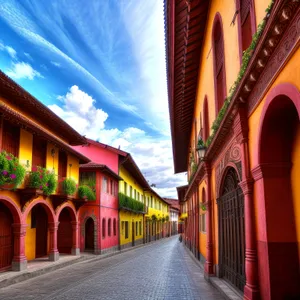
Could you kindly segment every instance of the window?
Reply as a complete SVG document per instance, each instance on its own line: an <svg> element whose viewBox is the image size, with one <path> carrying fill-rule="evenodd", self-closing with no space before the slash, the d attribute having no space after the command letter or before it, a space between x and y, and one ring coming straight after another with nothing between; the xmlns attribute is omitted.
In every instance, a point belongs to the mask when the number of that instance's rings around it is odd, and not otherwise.
<svg viewBox="0 0 300 300"><path fill-rule="evenodd" d="M141 236L142 232L142 223L143 222L139 221L139 233Z"/></svg>
<svg viewBox="0 0 300 300"><path fill-rule="evenodd" d="M218 13L215 18L213 30L213 38L212 36L213 44L214 70L215 93L215 97L216 115L217 115L219 111L222 107L226 96L226 76L225 71L224 48L224 44L223 31L221 23L221 18Z"/></svg>
<svg viewBox="0 0 300 300"><path fill-rule="evenodd" d="M140 194L141 193L137 192L137 200L140 201Z"/></svg>
<svg viewBox="0 0 300 300"><path fill-rule="evenodd" d="M121 227L122 235L124 235L125 223L123 220L121 223Z"/></svg>
<svg viewBox="0 0 300 300"><path fill-rule="evenodd" d="M124 194L127 195L127 184L128 183L124 182Z"/></svg>
<svg viewBox="0 0 300 300"><path fill-rule="evenodd" d="M102 238L104 239L105 238L106 230L106 221L104 217L102 220Z"/></svg>
<svg viewBox="0 0 300 300"><path fill-rule="evenodd" d="M206 213L204 213L200 215L200 227L202 232L206 233Z"/></svg>
<svg viewBox="0 0 300 300"><path fill-rule="evenodd" d="M108 221L108 236L111 236L111 218L109 218Z"/></svg>
<svg viewBox="0 0 300 300"><path fill-rule="evenodd" d="M85 185L89 186L94 192L96 189L96 172L80 172L80 183L81 185Z"/></svg>
<svg viewBox="0 0 300 300"><path fill-rule="evenodd" d="M242 60L242 55L245 50L250 46L252 40L252 36L255 32L255 18L254 13L253 0L241 0L237 1L237 11L239 12L238 17L239 42L240 50L240 57Z"/></svg>
<svg viewBox="0 0 300 300"><path fill-rule="evenodd" d="M136 233L136 237L138 234L138 222L136 220L136 231L135 229Z"/></svg>
<svg viewBox="0 0 300 300"><path fill-rule="evenodd" d="M47 142L34 135L33 138L32 158L32 169L36 169L39 166L45 168L46 166L46 158L47 146Z"/></svg>
<svg viewBox="0 0 300 300"><path fill-rule="evenodd" d="M209 119L208 104L207 97L205 97L203 105L203 137L202 135L203 141L206 141L208 139L209 135Z"/></svg>
<svg viewBox="0 0 300 300"><path fill-rule="evenodd" d="M113 234L115 237L117 233L116 224L116 220L114 217L113 224Z"/></svg>
<svg viewBox="0 0 300 300"><path fill-rule="evenodd" d="M67 154L65 152L61 151L59 151L59 156L58 171L58 175L60 179L62 178L66 178L67 176Z"/></svg>
<svg viewBox="0 0 300 300"><path fill-rule="evenodd" d="M102 191L106 193L108 193L108 181L107 177L104 176L102 180Z"/></svg>
<svg viewBox="0 0 300 300"><path fill-rule="evenodd" d="M129 238L128 237L128 221L125 221L125 239Z"/></svg>
<svg viewBox="0 0 300 300"><path fill-rule="evenodd" d="M6 121L3 121L2 141L2 150L4 150L8 153L10 153L15 156L18 157L19 151L20 128Z"/></svg>
<svg viewBox="0 0 300 300"><path fill-rule="evenodd" d="M134 199L136 199L136 190L134 188Z"/></svg>
<svg viewBox="0 0 300 300"><path fill-rule="evenodd" d="M130 187L130 195L131 199L133 195L133 189L131 185Z"/></svg>

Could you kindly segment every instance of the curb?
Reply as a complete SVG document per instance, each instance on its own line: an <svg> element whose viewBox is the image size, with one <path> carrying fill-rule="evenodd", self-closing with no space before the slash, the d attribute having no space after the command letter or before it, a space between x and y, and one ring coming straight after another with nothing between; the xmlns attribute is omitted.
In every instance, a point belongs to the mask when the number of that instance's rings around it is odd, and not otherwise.
<svg viewBox="0 0 300 300"><path fill-rule="evenodd" d="M243 300L243 295L240 294L231 287L226 281L215 276L208 277L204 276L207 281L208 282L216 289L217 289L224 298L224 299L229 300ZM189 255L193 260L201 269L204 273L204 265L198 260L196 258L186 245L183 243L184 248Z"/></svg>
<svg viewBox="0 0 300 300"><path fill-rule="evenodd" d="M93 255L83 255L77 258L60 264L56 264L45 267L31 272L25 270L23 274L18 274L10 278L4 279L0 281L0 289L6 287L28 280L45 274L68 266L86 261L91 262L101 260L107 258L124 253L130 251L140 248L152 245L157 242L165 240L175 236L170 236L154 241L128 248L121 250L115 251L110 253L99 255L95 254L96 257L90 257Z"/></svg>

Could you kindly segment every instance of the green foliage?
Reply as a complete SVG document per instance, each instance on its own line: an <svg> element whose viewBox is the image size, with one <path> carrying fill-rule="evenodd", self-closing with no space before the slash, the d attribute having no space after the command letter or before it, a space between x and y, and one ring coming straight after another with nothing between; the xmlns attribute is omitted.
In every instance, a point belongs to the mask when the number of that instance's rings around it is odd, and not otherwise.
<svg viewBox="0 0 300 300"><path fill-rule="evenodd" d="M89 179L84 179L80 181L80 184L84 186L88 186L91 190L95 192L96 190L96 179L94 178L87 178Z"/></svg>
<svg viewBox="0 0 300 300"><path fill-rule="evenodd" d="M76 191L76 183L73 179L69 178L66 178L62 183L63 193L66 195L74 195L74 194Z"/></svg>
<svg viewBox="0 0 300 300"><path fill-rule="evenodd" d="M154 214L151 216L152 221L154 221L158 220L157 216Z"/></svg>
<svg viewBox="0 0 300 300"><path fill-rule="evenodd" d="M0 185L9 184L13 184L16 189L23 181L25 177L26 171L24 167L20 164L18 158L4 151L3 150L0 154Z"/></svg>
<svg viewBox="0 0 300 300"><path fill-rule="evenodd" d="M30 172L29 177L29 187L38 189L43 190L43 193L48 196L53 193L56 189L57 185L57 180L54 171L50 171L46 169L41 167L37 167L37 169Z"/></svg>
<svg viewBox="0 0 300 300"><path fill-rule="evenodd" d="M165 217L167 223L168 221L169 223L169 216L168 215Z"/></svg>
<svg viewBox="0 0 300 300"><path fill-rule="evenodd" d="M164 218L163 216L161 220L162 222L163 224L166 220L165 216Z"/></svg>
<svg viewBox="0 0 300 300"><path fill-rule="evenodd" d="M236 80L231 87L229 91L229 96L225 100L224 104L219 112L217 117L212 126L212 133L209 137L206 142L207 148L211 143L226 113L232 99L245 73L248 66L250 60L252 56L266 24L266 17L262 22L262 23L258 25L257 32L253 35L251 44L243 53L242 62L241 67ZM266 10L267 14L269 14L275 1L272 0L270 4Z"/></svg>
<svg viewBox="0 0 300 300"><path fill-rule="evenodd" d="M202 148L205 147L205 144L202 138L200 137L198 140L196 149Z"/></svg>
<svg viewBox="0 0 300 300"><path fill-rule="evenodd" d="M78 191L78 195L80 199L82 199L86 197L89 201L91 201L96 200L96 196L94 192L89 186L85 185L81 185L80 187L79 185Z"/></svg>
<svg viewBox="0 0 300 300"><path fill-rule="evenodd" d="M119 206L121 207L130 209L136 212L144 212L145 210L144 203L143 203L132 198L122 193L119 193Z"/></svg>
<svg viewBox="0 0 300 300"><path fill-rule="evenodd" d="M206 211L207 209L206 210L206 205L205 205L201 203L200 206L202 210L202 211Z"/></svg>

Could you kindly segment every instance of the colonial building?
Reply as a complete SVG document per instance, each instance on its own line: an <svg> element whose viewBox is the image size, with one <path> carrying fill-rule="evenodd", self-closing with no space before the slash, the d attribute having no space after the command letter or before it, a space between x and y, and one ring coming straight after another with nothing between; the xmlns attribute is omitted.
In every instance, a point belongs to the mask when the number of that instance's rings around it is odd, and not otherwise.
<svg viewBox="0 0 300 300"><path fill-rule="evenodd" d="M163 198L170 206L169 209L169 216L170 214L169 223L169 229L170 235L174 235L178 234L178 226L180 211L180 207L178 199Z"/></svg>
<svg viewBox="0 0 300 300"><path fill-rule="evenodd" d="M167 75L175 173L188 172L188 186L184 199L187 216L185 232L185 241L195 254L205 261L205 275L208 279L212 276L217 276L224 280L246 299L300 299L300 278L299 271L300 249L300 191L299 187L300 165L300 72L300 53L299 48L300 26L300 2L296 0L251 0L247 1L165 0Z"/></svg>
<svg viewBox="0 0 300 300"><path fill-rule="evenodd" d="M90 251L97 254L101 254L113 251L118 250L119 246L119 205L118 201L119 183L121 179L118 174L119 170L119 156L122 152L116 149L89 139L88 138L86 144L81 146L74 146L74 149L93 160L89 163L80 165L80 184L88 187L94 192L94 197L80 209L79 216L81 227L80 245L81 251Z"/></svg>
<svg viewBox="0 0 300 300"><path fill-rule="evenodd" d="M78 196L77 187L79 176L79 163L89 163L89 159L74 150L70 145L80 145L86 143L85 138L80 135L44 105L1 72L0 73L0 146L1 150L0 157L0 271L9 269L16 270L24 270L27 266L27 261L40 257L48 257L53 261L59 259L59 253L79 254L78 209L86 200Z"/></svg>
<svg viewBox="0 0 300 300"><path fill-rule="evenodd" d="M170 218L169 213L169 204L152 189L148 187L145 191L145 197L146 197L145 201L147 209L147 212L145 216L145 241L148 242L162 238L170 235L169 226L169 222Z"/></svg>

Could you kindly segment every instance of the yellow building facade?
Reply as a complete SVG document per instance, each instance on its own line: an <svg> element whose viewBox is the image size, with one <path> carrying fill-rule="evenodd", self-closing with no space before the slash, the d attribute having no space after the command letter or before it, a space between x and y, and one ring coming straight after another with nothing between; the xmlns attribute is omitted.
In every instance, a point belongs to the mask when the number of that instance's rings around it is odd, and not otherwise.
<svg viewBox="0 0 300 300"><path fill-rule="evenodd" d="M299 20L299 1L216 1L199 2L167 1L166 12L167 57L170 113L175 172L188 172L189 185L182 199L186 204L185 243L204 264L206 277L217 276L229 282L246 299L281 299L300 296L299 284L300 238L300 191L299 187L300 115L300 73L296 71L300 66L299 39L300 35Z"/></svg>
<svg viewBox="0 0 300 300"><path fill-rule="evenodd" d="M77 195L66 195L62 187L64 183L68 180L77 186L79 177L79 163L89 161L87 158L73 150L70 144L84 144L86 140L42 104L5 75L0 72L0 109L1 113L0 124L1 169L0 188L0 219L1 235L6 236L5 245L0 246L0 270L12 269L17 270L26 270L27 262L38 257L49 256L50 260L57 260L60 252L74 254L79 254L78 247L78 224L76 211L81 203L79 199L75 201ZM69 236L64 235L69 232Z"/></svg>

